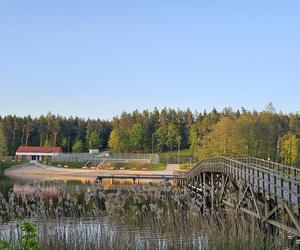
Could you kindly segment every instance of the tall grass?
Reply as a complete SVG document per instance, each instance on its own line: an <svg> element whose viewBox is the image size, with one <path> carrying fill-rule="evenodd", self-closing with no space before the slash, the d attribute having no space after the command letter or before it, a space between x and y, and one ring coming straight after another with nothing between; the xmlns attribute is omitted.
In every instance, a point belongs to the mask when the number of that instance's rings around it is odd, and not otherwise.
<svg viewBox="0 0 300 250"><path fill-rule="evenodd" d="M221 209L213 214L202 215L201 211L196 201L190 196L188 191L167 187L135 186L126 190L106 191L96 188L86 192L78 189L74 191L65 191L62 186L55 192L45 192L41 189L35 189L31 192L12 192L7 200L1 195L0 200L0 217L3 223L16 219L33 218L45 221L40 229L40 243L44 246L43 249L195 249L284 249L288 244L283 234L276 237L266 235L257 223L253 219L243 215L236 215L234 211ZM82 223L73 230L69 229L65 219L70 218L77 220L92 217L97 222L104 218L115 225L120 225L120 228L130 228L130 230L116 232L103 227L100 222L92 229ZM58 221L61 226L52 228L52 220ZM143 234L145 228L153 234ZM133 229L141 234L132 234ZM197 240L200 234L202 240Z"/></svg>

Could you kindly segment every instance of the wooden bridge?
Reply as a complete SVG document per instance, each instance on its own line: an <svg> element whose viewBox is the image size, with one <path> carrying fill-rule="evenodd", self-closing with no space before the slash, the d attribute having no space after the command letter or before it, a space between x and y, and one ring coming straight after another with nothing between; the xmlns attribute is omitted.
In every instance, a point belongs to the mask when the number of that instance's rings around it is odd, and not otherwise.
<svg viewBox="0 0 300 250"><path fill-rule="evenodd" d="M278 228L296 236L300 237L300 169L252 157L231 159L224 157L220 157L199 161L190 171L185 173L179 172L178 176L182 178L178 180L178 184L186 187L191 190L201 208L204 213L213 212L220 207L229 207L236 210L236 212L242 212L254 217L264 226L269 230L273 230Z"/></svg>
<svg viewBox="0 0 300 250"><path fill-rule="evenodd" d="M296 236L300 237L300 169L252 157L231 159L224 157L219 157L200 161L188 172L177 172L173 175L142 175L138 174L128 175L101 175L97 177L96 181L101 184L103 179L132 179L134 183L140 179L152 179L168 181L172 181L179 186L188 188L195 197L203 213L213 213L219 208L229 207L233 209L237 212L242 212L254 217L268 230L274 230L274 228L278 228Z"/></svg>

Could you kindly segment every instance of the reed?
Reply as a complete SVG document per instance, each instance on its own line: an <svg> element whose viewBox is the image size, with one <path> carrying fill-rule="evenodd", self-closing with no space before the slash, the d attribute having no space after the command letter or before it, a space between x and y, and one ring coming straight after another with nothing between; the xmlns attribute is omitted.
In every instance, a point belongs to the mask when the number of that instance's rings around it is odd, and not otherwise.
<svg viewBox="0 0 300 250"><path fill-rule="evenodd" d="M20 191L11 193L8 200L0 195L0 216L2 223L17 219L29 218L43 221L43 228L39 227L39 241L43 249L190 249L194 248L199 249L283 249L288 246L292 249L297 246L289 246L291 243L286 238L284 234L279 234L275 236L267 235L253 219L241 214L237 215L233 210L220 209L213 214L203 214L196 202L186 190L169 187L155 187L144 185L146 186L134 186L126 190L107 191L96 188L85 192L81 190L67 191L61 186L54 192L45 192L37 187L30 192ZM67 218L77 221L86 218L90 218L99 223L92 229L81 223L71 233L66 222ZM124 228L129 226L139 233L132 234L127 231L120 231L109 230L101 225L100 220L104 218L114 225ZM61 224L54 231L52 224L53 220ZM143 235L145 227L148 232L152 232L152 236L148 234ZM163 237L168 235L168 241ZM153 238L153 233L158 236Z"/></svg>

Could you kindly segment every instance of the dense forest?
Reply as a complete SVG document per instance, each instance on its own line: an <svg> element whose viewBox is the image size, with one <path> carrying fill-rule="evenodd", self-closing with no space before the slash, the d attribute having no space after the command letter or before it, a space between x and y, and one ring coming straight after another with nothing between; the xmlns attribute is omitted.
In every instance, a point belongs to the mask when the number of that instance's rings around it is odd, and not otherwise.
<svg viewBox="0 0 300 250"><path fill-rule="evenodd" d="M221 113L214 109L210 112L194 113L188 109L184 111L165 108L159 111L156 107L153 111L145 110L141 112L137 111L130 113L124 112L119 116L114 117L111 121L75 118L71 117L67 118L50 114L36 118L11 116L0 117L0 155L14 155L18 145L39 146L61 146L64 152L85 152L90 148L98 148L102 150L109 148L116 152L142 152L146 153L171 151L181 149L191 149L192 154L200 158L212 157L221 155L232 156L253 156L293 165L300 163L299 145L300 131L300 114L285 114L276 112L272 104L269 104L263 112L249 111L243 109L236 111L226 107Z"/></svg>

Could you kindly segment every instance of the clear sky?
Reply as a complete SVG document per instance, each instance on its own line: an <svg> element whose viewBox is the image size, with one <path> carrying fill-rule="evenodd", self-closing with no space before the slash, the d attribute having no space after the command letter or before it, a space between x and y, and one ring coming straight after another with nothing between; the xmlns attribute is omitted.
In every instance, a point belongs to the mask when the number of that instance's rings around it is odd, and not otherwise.
<svg viewBox="0 0 300 250"><path fill-rule="evenodd" d="M204 1L200 0L194 1L159 0L143 1L118 0L110 1L54 1L27 1L2 0L0 4L0 115L12 114L37 116L49 112L70 116L109 118L124 111L157 107L185 108L189 107L194 111L210 110L214 107L221 109L227 105L235 109L241 108L263 110L268 102L273 102L276 108L285 112L296 112L300 110L300 1L260 1Z"/></svg>

